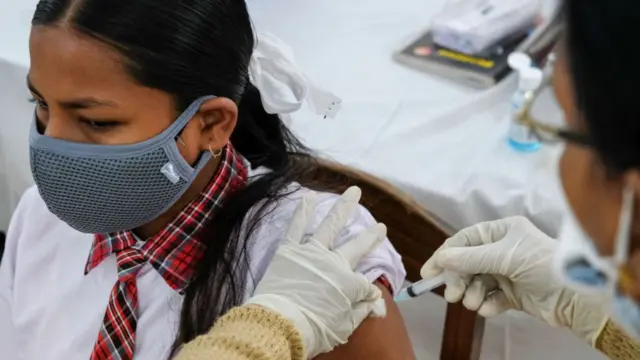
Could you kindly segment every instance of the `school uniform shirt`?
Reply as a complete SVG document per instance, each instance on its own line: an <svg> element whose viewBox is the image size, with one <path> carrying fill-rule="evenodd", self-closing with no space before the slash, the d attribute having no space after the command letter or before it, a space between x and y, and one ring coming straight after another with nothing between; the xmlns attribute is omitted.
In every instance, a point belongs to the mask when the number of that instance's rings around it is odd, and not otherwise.
<svg viewBox="0 0 640 360"><path fill-rule="evenodd" d="M12 218L7 237L5 252L0 265L0 358L15 360L88 360L95 343L105 314L110 293L117 280L116 255L111 255L85 275L85 268L94 240L94 235L79 233L50 213L35 187L30 187L23 196ZM138 317L134 356L135 360L158 360L167 358L177 332L183 296L171 288L151 265L145 264L137 275L138 303ZM264 273L287 230L297 204L308 190L292 183L287 191L296 190L272 206L248 239L248 252L250 267L247 277L245 297L249 298ZM405 272L399 255L387 240L358 264L357 270L373 281L383 277L394 292L400 289L405 277ZM336 246L344 243L376 222L365 208L359 207L358 212L336 240ZM335 194L319 193L315 216L307 232L312 234L338 198ZM250 178L266 171L262 169L249 173Z"/></svg>

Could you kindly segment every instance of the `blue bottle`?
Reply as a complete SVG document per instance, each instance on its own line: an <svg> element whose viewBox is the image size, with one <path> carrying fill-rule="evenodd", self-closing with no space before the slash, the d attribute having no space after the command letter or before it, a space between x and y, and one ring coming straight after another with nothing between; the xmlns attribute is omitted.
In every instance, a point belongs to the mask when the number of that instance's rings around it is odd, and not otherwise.
<svg viewBox="0 0 640 360"><path fill-rule="evenodd" d="M530 129L518 121L517 115L524 105L525 95L527 92L537 89L540 85L543 79L543 73L539 68L525 67L527 68L516 69L519 74L519 83L518 90L512 96L510 102L510 125L508 137L509 144L516 150L524 152L536 152L541 146L541 142L535 135L531 133Z"/></svg>

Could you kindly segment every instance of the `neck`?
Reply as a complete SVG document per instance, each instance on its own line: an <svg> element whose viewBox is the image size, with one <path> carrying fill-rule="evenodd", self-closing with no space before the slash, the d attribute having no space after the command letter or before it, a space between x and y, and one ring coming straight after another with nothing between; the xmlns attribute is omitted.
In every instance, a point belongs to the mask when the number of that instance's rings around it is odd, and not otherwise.
<svg viewBox="0 0 640 360"><path fill-rule="evenodd" d="M154 220L134 230L135 234L142 239L147 239L158 233L165 227L190 203L200 195L203 191L211 182L213 177L216 173L218 167L221 160L218 158L212 158L199 173L192 184L173 206L163 214Z"/></svg>

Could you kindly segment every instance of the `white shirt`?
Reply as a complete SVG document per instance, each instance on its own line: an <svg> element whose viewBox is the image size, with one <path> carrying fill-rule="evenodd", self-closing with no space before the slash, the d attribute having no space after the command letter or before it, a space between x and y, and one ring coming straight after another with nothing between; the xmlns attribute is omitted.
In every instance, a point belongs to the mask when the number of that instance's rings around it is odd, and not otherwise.
<svg viewBox="0 0 640 360"><path fill-rule="evenodd" d="M15 360L88 360L101 325L110 293L116 281L116 266L115 255L110 256L85 276L84 269L93 241L93 235L80 233L71 228L48 211L36 188L32 186L23 196L9 227L5 252L0 267L0 358ZM147 263L137 275L139 303L139 316L137 326L135 360L153 360L166 359L176 334L183 297L172 290L155 270ZM307 189L303 188L281 200L273 211L268 213L255 230L249 242L250 276L246 297L250 296L257 281L262 277L282 238L300 198ZM384 274L396 291L403 284L405 273L400 257L387 240L359 264L358 270L373 280ZM344 243L353 235L376 223L369 212L361 207L358 214L341 234L336 244ZM337 195L321 192L315 220L308 231L312 233L337 199Z"/></svg>

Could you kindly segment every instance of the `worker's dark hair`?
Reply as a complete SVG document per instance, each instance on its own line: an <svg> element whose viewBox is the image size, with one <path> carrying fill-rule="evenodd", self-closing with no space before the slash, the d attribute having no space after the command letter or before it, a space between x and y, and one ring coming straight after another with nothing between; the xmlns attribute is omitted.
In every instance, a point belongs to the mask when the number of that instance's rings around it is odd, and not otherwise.
<svg viewBox="0 0 640 360"><path fill-rule="evenodd" d="M254 47L254 34L245 2L241 0L42 0L38 3L32 22L33 26L62 26L106 44L119 52L131 77L144 86L161 90L173 96L177 110L181 112L192 102L201 96L212 95L229 98L239 103L239 120L230 140L236 149L256 167L263 166L273 170L232 196L209 226L212 230L207 238L207 250L184 297L178 334L174 348L208 331L219 316L243 300L248 269L246 241L260 219L260 214L247 221L241 235L240 227L250 208L261 202L263 210L279 199L284 186L306 173L313 165L313 158L307 155L304 147L289 131L278 116L267 114L263 107L259 91L248 81L248 66Z"/></svg>
<svg viewBox="0 0 640 360"><path fill-rule="evenodd" d="M640 28L640 2L627 0L565 0L564 9L567 25L567 47L577 106L586 123L590 138L605 165L611 170L619 173L632 168L640 169L640 92L638 88L640 84L640 73L636 56L638 52L638 36Z"/></svg>

